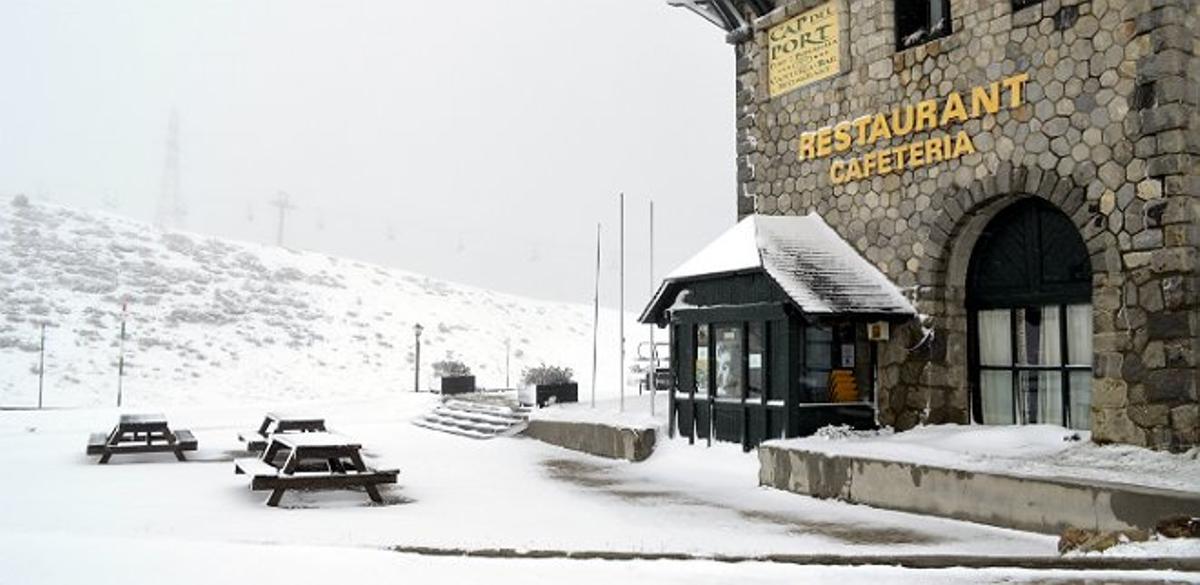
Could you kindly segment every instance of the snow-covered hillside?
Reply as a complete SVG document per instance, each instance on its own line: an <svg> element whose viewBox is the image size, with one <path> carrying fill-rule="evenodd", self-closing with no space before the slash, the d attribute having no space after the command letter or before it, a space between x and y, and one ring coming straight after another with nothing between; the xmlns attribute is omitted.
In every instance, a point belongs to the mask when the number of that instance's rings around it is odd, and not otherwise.
<svg viewBox="0 0 1200 585"><path fill-rule="evenodd" d="M49 406L111 405L115 402L122 302L128 300L124 402L135 406L365 397L413 390L413 324L423 324L421 389L434 385L430 363L450 357L470 365L483 387L504 386L506 340L511 340L511 383L516 384L523 367L543 362L573 367L582 389L590 384L592 307L527 299L336 257L182 233L164 233L148 225L112 215L14 199L0 205L0 407L36 404L40 322L47 322L44 402ZM600 387L605 394L616 393L616 310L601 310ZM646 329L627 326L630 357Z"/></svg>

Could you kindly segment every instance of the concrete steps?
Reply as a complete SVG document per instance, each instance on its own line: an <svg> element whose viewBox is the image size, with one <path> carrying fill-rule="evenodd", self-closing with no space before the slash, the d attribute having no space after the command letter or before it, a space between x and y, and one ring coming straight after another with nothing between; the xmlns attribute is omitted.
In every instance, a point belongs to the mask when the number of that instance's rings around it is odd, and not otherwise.
<svg viewBox="0 0 1200 585"><path fill-rule="evenodd" d="M450 399L437 406L434 410L414 420L412 424L428 429L478 439L488 439L499 436L511 436L524 429L528 421L528 409L456 399Z"/></svg>

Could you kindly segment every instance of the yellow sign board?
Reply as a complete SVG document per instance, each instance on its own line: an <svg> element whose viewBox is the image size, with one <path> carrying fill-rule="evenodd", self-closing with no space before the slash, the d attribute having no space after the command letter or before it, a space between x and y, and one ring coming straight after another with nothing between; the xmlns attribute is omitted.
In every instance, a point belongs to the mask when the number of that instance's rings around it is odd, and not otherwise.
<svg viewBox="0 0 1200 585"><path fill-rule="evenodd" d="M829 1L768 29L768 77L769 95L773 98L811 82L829 77L840 72L840 44L839 11L835 1Z"/></svg>

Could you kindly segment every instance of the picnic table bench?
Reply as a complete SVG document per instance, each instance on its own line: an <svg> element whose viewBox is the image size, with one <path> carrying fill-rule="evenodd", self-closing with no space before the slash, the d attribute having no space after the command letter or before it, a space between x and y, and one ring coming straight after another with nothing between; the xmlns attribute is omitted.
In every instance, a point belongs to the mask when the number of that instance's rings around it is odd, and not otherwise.
<svg viewBox="0 0 1200 585"><path fill-rule="evenodd" d="M184 451L193 451L197 449L198 444L193 434L187 429L171 430L165 417L161 414L127 414L121 415L116 426L109 433L91 433L86 450L87 455L100 455L99 464L106 464L113 454L122 454L172 452L179 461L185 461Z"/></svg>
<svg viewBox="0 0 1200 585"><path fill-rule="evenodd" d="M257 458L241 458L235 460L235 473L250 475L250 488L255 491L272 490L267 502L267 506L278 506L283 495L288 489L316 490L345 489L362 486L373 502L380 503L382 499L377 486L396 482L398 470L377 470L366 467L361 455L361 445L335 433L323 432L285 433L272 435L261 456Z"/></svg>
<svg viewBox="0 0 1200 585"><path fill-rule="evenodd" d="M246 444L247 450L253 452L262 451L266 446L271 436L277 433L286 433L327 432L324 418L308 415L301 415L292 413L268 412L259 426L256 430L239 433L238 439Z"/></svg>

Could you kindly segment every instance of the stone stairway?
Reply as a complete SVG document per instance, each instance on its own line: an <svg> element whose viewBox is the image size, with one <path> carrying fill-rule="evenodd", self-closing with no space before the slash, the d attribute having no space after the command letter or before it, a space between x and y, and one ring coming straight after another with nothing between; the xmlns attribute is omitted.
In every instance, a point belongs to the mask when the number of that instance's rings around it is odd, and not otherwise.
<svg viewBox="0 0 1200 585"><path fill-rule="evenodd" d="M413 420L413 424L425 428L478 439L487 439L499 436L511 436L517 434L526 427L528 419L528 409L520 407L457 399L447 399L432 411Z"/></svg>

